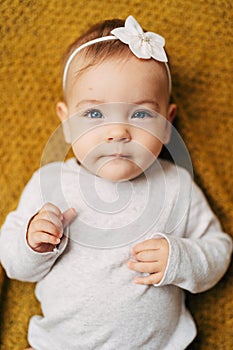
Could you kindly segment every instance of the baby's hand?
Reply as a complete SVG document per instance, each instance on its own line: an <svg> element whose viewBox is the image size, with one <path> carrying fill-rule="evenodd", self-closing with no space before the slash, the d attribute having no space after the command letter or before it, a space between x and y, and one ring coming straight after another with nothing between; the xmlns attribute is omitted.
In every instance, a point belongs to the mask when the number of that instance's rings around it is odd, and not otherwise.
<svg viewBox="0 0 233 350"><path fill-rule="evenodd" d="M68 224L76 215L76 211L72 208L68 209L63 213L54 205L50 203L46 203L41 209L32 219L29 224L27 232L27 241L30 247L34 250L41 253L48 252L52 251L56 245L60 243L61 238L63 234L64 229Z"/></svg>
<svg viewBox="0 0 233 350"><path fill-rule="evenodd" d="M150 239L142 242L133 247L133 255L136 261L128 261L128 267L133 270L144 273L149 273L149 276L139 277L135 277L135 283L142 284L158 284L162 279L164 275L166 268L168 260L169 252L169 244L165 238L160 238L156 239Z"/></svg>

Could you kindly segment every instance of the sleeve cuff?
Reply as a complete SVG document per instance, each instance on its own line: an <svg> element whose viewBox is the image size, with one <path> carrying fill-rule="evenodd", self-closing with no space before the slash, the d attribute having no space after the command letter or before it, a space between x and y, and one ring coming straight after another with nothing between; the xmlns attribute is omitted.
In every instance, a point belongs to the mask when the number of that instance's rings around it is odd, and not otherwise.
<svg viewBox="0 0 233 350"><path fill-rule="evenodd" d="M171 260L173 260L172 257L174 255L174 251L172 243L170 239L170 235L169 237L166 235L162 233L159 232L154 234L149 238L152 239L160 238L164 238L167 240L169 247L169 253L168 260L166 268L164 275L162 279L159 283L155 284L152 284L156 287L171 284L172 282L175 271L173 271L174 269L174 267L172 267Z"/></svg>

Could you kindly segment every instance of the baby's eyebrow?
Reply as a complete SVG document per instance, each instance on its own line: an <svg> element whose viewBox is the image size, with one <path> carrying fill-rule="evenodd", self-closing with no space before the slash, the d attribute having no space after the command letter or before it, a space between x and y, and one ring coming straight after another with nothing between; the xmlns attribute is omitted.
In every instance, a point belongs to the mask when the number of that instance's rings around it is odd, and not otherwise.
<svg viewBox="0 0 233 350"><path fill-rule="evenodd" d="M154 100L139 100L141 101L136 101L131 104L140 105L152 105L154 109L158 110L159 112L160 110L160 106L158 102Z"/></svg>
<svg viewBox="0 0 233 350"><path fill-rule="evenodd" d="M146 100L132 101L122 101L117 103L123 103L141 106L144 105L149 105L153 107L151 108L159 112L160 111L160 107L159 103L155 100L145 99ZM109 102L103 100L89 99L85 99L80 101L76 104L77 109L78 108L92 105L96 106L99 105L108 104Z"/></svg>
<svg viewBox="0 0 233 350"><path fill-rule="evenodd" d="M106 101L91 99L87 99L79 101L76 105L76 107L80 107L79 108L86 105L100 105L106 103Z"/></svg>

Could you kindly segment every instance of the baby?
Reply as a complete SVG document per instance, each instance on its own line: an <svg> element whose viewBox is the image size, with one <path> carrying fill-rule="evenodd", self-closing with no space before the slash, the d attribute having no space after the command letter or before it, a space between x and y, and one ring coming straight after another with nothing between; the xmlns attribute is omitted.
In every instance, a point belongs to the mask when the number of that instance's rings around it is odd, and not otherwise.
<svg viewBox="0 0 233 350"><path fill-rule="evenodd" d="M8 276L19 280L36 282L36 296L41 304L42 315L36 315L30 320L28 338L31 348L38 350L86 350L90 349L113 350L184 350L196 337L196 328L193 320L185 305L184 289L194 293L202 292L214 286L227 270L232 252L232 243L230 237L222 231L218 221L209 207L202 193L186 170L172 163L159 158L163 145L169 142L176 106L170 103L171 77L162 37L152 32L145 32L131 15L125 23L120 20L106 21L93 27L69 48L65 60L63 80L64 101L57 104L57 114L61 121L66 141L71 144L75 157L63 162L55 162L42 167L37 171L24 189L17 209L8 215L1 231L0 242L0 258Z"/></svg>

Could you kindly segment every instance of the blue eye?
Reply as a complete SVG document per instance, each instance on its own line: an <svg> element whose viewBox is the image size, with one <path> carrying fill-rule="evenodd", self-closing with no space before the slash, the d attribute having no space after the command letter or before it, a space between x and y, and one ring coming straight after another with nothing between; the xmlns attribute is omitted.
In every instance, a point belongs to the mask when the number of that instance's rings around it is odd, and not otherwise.
<svg viewBox="0 0 233 350"><path fill-rule="evenodd" d="M134 119L140 119L151 118L153 117L152 114L146 111L138 111L134 113L132 117Z"/></svg>
<svg viewBox="0 0 233 350"><path fill-rule="evenodd" d="M103 114L98 110L92 109L94 110L89 110L84 113L84 116L89 118L92 119L98 119L103 118Z"/></svg>

